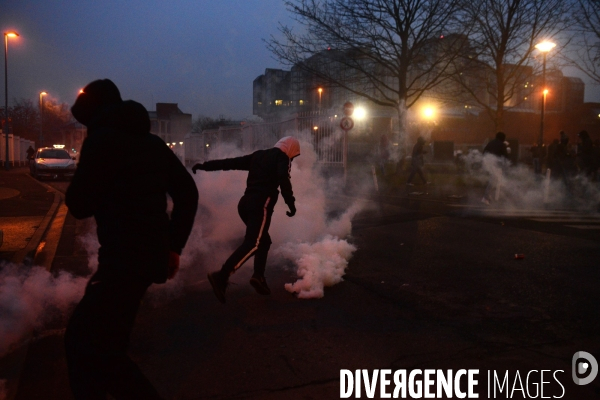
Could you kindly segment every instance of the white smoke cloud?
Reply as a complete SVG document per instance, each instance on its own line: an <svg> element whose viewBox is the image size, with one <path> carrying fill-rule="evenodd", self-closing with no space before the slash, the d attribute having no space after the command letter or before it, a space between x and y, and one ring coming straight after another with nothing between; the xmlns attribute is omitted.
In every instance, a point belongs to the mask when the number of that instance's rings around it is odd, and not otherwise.
<svg viewBox="0 0 600 400"><path fill-rule="evenodd" d="M293 293L297 293L298 298L306 299L311 298L320 298L324 296L324 287L329 287L341 282L350 258L356 249L356 247L341 239L327 235L319 241L311 243L286 243L278 251L284 257L296 263L297 267L297 274L300 279L293 283L285 283L285 289Z"/></svg>
<svg viewBox="0 0 600 400"><path fill-rule="evenodd" d="M494 188L491 194L493 207L506 210L540 210L548 208L566 208L584 211L591 211L596 209L600 203L600 192L599 187L582 175L573 174L566 181L555 171L550 171L543 175L535 175L529 166L519 163L515 165L499 162L498 158L490 154L481 155L481 153L473 152L466 157L466 164L472 179L484 186L490 181L494 183ZM474 196L473 201L480 200Z"/></svg>
<svg viewBox="0 0 600 400"><path fill-rule="evenodd" d="M22 265L4 264L0 268L0 357L4 355L24 337L34 329L43 327L45 323L56 317L63 317L73 304L82 297L87 279L73 276L64 272L54 276L41 267L33 267L29 268Z"/></svg>
<svg viewBox="0 0 600 400"><path fill-rule="evenodd" d="M309 143L301 142L301 156L293 160L291 173L293 190L296 201L297 214L292 218L286 217L287 206L281 197L276 204L269 232L273 242L269 255L268 268L274 268L283 261L289 260L296 264L297 274L300 280L294 287L300 294L299 298L322 297L324 287L340 282L349 259L356 249L345 240L351 231L351 218L363 208L358 202L351 205L336 218L328 218L328 202L326 192L332 185L322 177L316 154ZM153 287L152 291L172 290L185 281L186 286L194 285L204 281L206 272L220 269L223 263L241 242L246 229L237 212L237 205L245 190L247 171L198 171L194 176L200 195L199 207L195 225L182 256L181 274L172 282ZM245 154L234 147L223 146L211 159L233 157ZM242 269L252 269L251 259ZM328 259L337 262L324 262ZM316 289L304 289L309 286Z"/></svg>

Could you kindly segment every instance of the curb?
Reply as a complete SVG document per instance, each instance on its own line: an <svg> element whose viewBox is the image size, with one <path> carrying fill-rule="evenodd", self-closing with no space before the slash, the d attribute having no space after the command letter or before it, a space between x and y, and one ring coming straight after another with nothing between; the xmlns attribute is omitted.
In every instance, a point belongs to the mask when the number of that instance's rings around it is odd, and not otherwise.
<svg viewBox="0 0 600 400"><path fill-rule="evenodd" d="M29 242L26 247L18 251L12 258L12 262L16 264L22 264L28 267L38 264L36 261L41 261L39 265L43 267L48 271L50 270L62 232L63 227L68 209L64 203L64 196L62 193L48 185L36 180L28 174L25 174L36 182L54 193L54 199L53 203ZM5 379L4 385L0 389L4 389L5 397L1 400L13 400L17 395L22 369L28 354L30 342L33 335L33 331L25 336L22 346L15 350L15 364L12 377ZM45 237L47 242L42 242Z"/></svg>

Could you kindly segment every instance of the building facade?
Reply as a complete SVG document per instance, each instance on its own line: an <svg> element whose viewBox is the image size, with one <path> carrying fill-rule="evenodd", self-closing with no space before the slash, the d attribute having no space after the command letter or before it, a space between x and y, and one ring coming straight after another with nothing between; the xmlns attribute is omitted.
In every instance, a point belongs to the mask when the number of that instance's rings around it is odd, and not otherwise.
<svg viewBox="0 0 600 400"><path fill-rule="evenodd" d="M156 103L156 110L148 112L151 124L151 133L155 134L165 141L182 160L184 159L185 150L184 147L184 138L191 133L192 127L192 115L181 111L178 107L178 103Z"/></svg>

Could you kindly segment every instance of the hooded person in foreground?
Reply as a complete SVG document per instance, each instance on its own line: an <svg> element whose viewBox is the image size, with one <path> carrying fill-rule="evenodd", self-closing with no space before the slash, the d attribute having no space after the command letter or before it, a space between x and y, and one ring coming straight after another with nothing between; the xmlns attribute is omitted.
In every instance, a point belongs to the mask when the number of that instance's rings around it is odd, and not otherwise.
<svg viewBox="0 0 600 400"><path fill-rule="evenodd" d="M274 208L278 198L280 188L282 196L289 209L286 213L290 218L296 214L295 202L290 179L291 164L293 159L300 155L300 146L298 140L291 136L287 136L278 141L273 148L258 151L242 157L209 161L195 165L191 168L195 175L196 170L212 171L223 170L249 170L245 192L238 204L238 212L246 227L246 234L243 242L226 261L220 270L208 274L208 278L219 301L225 304L225 293L229 278L249 257L254 256L254 271L250 283L260 295L267 295L271 293L264 276L268 252L272 242L268 232Z"/></svg>
<svg viewBox="0 0 600 400"><path fill-rule="evenodd" d="M194 180L176 156L160 138L150 133L150 122L147 110L138 102L122 100L118 89L112 81L106 79L93 81L82 90L71 110L74 117L87 127L88 133L81 150L78 167L66 194L65 202L73 216L78 219L95 217L100 246L97 271L89 280L83 297L71 316L65 335L65 344L70 384L75 399L105 399L108 393L116 399L160 399L159 394L126 353L130 335L142 299L148 287L154 283L163 283L174 277L179 268L179 257L191 231L198 203L198 193ZM171 197L173 204L171 215L167 214L167 194Z"/></svg>

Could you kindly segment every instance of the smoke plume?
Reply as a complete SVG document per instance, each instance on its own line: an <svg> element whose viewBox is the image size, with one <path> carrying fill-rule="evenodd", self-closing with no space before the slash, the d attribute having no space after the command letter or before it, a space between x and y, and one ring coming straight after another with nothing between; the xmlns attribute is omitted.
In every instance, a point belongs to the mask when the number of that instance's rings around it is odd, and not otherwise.
<svg viewBox="0 0 600 400"><path fill-rule="evenodd" d="M474 152L466 156L466 164L471 178L483 185L492 182L494 188L491 194L493 207L505 210L529 210L558 209L567 209L583 211L595 211L600 203L600 188L581 174L571 174L566 179L556 171L547 171L542 175L535 175L530 167L522 163L512 165L507 162L503 162L493 155ZM472 201L480 201L475 196Z"/></svg>
<svg viewBox="0 0 600 400"><path fill-rule="evenodd" d="M334 218L329 218L326 191L330 187L335 186L335 182L328 182L322 176L316 154L309 143L301 142L301 155L292 162L291 176L297 210L297 214L292 218L286 217L287 206L280 198L275 207L269 232L273 242L269 256L267 271L290 261L296 265L299 282L285 286L288 290L298 293L300 298L323 297L323 288L340 282L349 259L356 248L348 243L346 238L351 232L351 219L362 208L356 202ZM245 189L246 171L198 171L194 177L200 193L200 200L196 223L182 257L182 278L190 282L203 280L207 271L217 270L240 243L245 233L245 226L237 214L237 204ZM211 155L211 159L233 157L245 154L235 147L222 146L217 155ZM246 265L243 269L252 269L251 261Z"/></svg>
<svg viewBox="0 0 600 400"><path fill-rule="evenodd" d="M41 267L27 267L10 264L0 265L0 357L4 355L15 345L35 329L43 327L45 323L56 317L64 317L70 306L82 297L86 282L85 278L77 278L67 273L62 272L54 276Z"/></svg>

